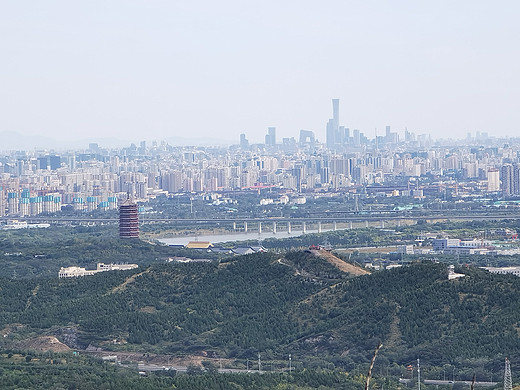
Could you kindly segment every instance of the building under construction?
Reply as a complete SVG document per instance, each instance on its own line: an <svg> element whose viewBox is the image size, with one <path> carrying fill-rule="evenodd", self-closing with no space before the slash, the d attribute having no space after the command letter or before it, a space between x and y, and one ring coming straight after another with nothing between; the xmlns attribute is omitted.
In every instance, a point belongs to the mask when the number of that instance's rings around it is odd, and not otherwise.
<svg viewBox="0 0 520 390"><path fill-rule="evenodd" d="M138 208L137 204L130 199L127 199L124 203L120 205L119 210L119 226L120 238L139 238L139 229Z"/></svg>

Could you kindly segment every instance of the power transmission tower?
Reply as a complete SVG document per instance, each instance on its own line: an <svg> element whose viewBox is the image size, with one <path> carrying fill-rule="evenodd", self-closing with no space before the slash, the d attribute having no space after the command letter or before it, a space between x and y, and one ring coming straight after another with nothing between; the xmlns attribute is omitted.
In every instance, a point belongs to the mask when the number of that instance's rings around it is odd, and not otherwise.
<svg viewBox="0 0 520 390"><path fill-rule="evenodd" d="M512 390L512 377L511 373L510 362L508 358L506 358L505 361L504 380L504 390Z"/></svg>

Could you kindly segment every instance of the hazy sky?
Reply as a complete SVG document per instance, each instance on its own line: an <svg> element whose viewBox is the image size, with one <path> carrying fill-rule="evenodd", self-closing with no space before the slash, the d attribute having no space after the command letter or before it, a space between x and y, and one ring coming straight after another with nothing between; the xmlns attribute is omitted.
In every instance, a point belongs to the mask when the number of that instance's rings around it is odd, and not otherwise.
<svg viewBox="0 0 520 390"><path fill-rule="evenodd" d="M400 132L406 127L410 130L435 136L465 136L467 132L486 131L491 135L520 135L520 2L479 0L439 1L302 0L178 1L133 0L37 1L0 0L0 130L77 139L92 137L113 137L137 141L141 139L160 139L172 136L195 137L220 137L238 142L239 133L245 132L251 142L262 142L268 126L277 126L278 137L297 136L301 128L313 130L319 139L325 140L325 124L332 114L331 98L340 98L340 124L359 129L372 138L376 127L381 135L386 124Z"/></svg>

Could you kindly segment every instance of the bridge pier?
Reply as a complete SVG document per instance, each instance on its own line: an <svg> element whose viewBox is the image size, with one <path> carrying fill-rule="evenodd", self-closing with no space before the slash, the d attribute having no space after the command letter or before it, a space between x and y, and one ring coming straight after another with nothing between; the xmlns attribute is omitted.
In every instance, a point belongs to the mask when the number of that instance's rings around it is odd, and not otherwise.
<svg viewBox="0 0 520 390"><path fill-rule="evenodd" d="M291 223L289 220L287 223L287 231L289 235L291 232Z"/></svg>
<svg viewBox="0 0 520 390"><path fill-rule="evenodd" d="M237 225L236 227L236 222L233 222L233 231L236 231Z"/></svg>
<svg viewBox="0 0 520 390"><path fill-rule="evenodd" d="M273 234L276 234L277 232L277 226L276 222L273 222Z"/></svg>
<svg viewBox="0 0 520 390"><path fill-rule="evenodd" d="M302 233L305 234L306 232L306 222L303 222L302 225Z"/></svg>
<svg viewBox="0 0 520 390"><path fill-rule="evenodd" d="M318 233L321 233L322 231L322 225L320 221L318 223Z"/></svg>
<svg viewBox="0 0 520 390"><path fill-rule="evenodd" d="M368 228L369 227L369 223L367 219L365 222L365 228Z"/></svg>
<svg viewBox="0 0 520 390"><path fill-rule="evenodd" d="M261 234L262 232L262 222L259 222L258 225L258 233Z"/></svg>
<svg viewBox="0 0 520 390"><path fill-rule="evenodd" d="M336 231L337 229L337 223L335 220L333 223L333 230Z"/></svg>
<svg viewBox="0 0 520 390"><path fill-rule="evenodd" d="M380 224L381 228L384 228L385 227L385 223L384 220L381 220Z"/></svg>
<svg viewBox="0 0 520 390"><path fill-rule="evenodd" d="M247 233L248 231L248 225L246 221L244 221L244 232Z"/></svg>
<svg viewBox="0 0 520 390"><path fill-rule="evenodd" d="M353 222L351 221L349 221L349 228L347 229L352 229L353 227Z"/></svg>
<svg viewBox="0 0 520 390"><path fill-rule="evenodd" d="M401 220L399 220L401 219L397 220L397 226L400 227L401 225Z"/></svg>

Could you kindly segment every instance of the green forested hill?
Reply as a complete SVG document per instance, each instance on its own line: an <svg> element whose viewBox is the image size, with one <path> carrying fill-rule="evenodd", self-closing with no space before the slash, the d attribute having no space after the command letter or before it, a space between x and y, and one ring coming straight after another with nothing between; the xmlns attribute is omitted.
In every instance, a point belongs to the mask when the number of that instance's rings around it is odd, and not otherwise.
<svg viewBox="0 0 520 390"><path fill-rule="evenodd" d="M159 245L140 240L120 240L114 227L93 227L78 226L74 227L54 227L50 229L25 229L10 231L0 231L0 277L6 277L16 279L26 279L40 277L56 277L61 267L77 266L95 268L97 262L114 263L135 263L144 266L154 263L164 263L168 257L179 256L188 256L194 258L217 258L217 255Z"/></svg>
<svg viewBox="0 0 520 390"><path fill-rule="evenodd" d="M298 305L293 314L297 317L309 321L318 332L315 336L317 348L341 354L348 350L349 354L358 353L363 354L370 345L374 346L380 339L386 345L384 354L391 360L403 363L422 357L432 364L440 365L456 361L511 356L520 352L519 326L520 322L520 279L516 277L493 275L478 269L459 270L468 276L461 279L449 281L445 264L418 263L407 267L377 273L345 282L308 303Z"/></svg>
<svg viewBox="0 0 520 390"><path fill-rule="evenodd" d="M265 359L285 359L290 352L301 361L329 360L344 366L367 361L380 341L384 343L379 362L406 364L419 357L435 366L471 364L479 359L499 361L504 357L520 354L520 279L513 276L492 275L477 269L461 269L468 276L448 282L446 265L422 263L354 278L342 273L325 261L309 253L291 252L283 255L259 254L239 257L220 263L154 265L148 268L122 272L109 272L73 280L33 279L23 281L0 279L0 330L9 335L2 339L3 346L33 334L52 334L60 338L64 328L77 330L77 346L97 345L106 348L177 354L193 354L237 358L255 358L259 351ZM116 339L116 344L106 342Z"/></svg>

